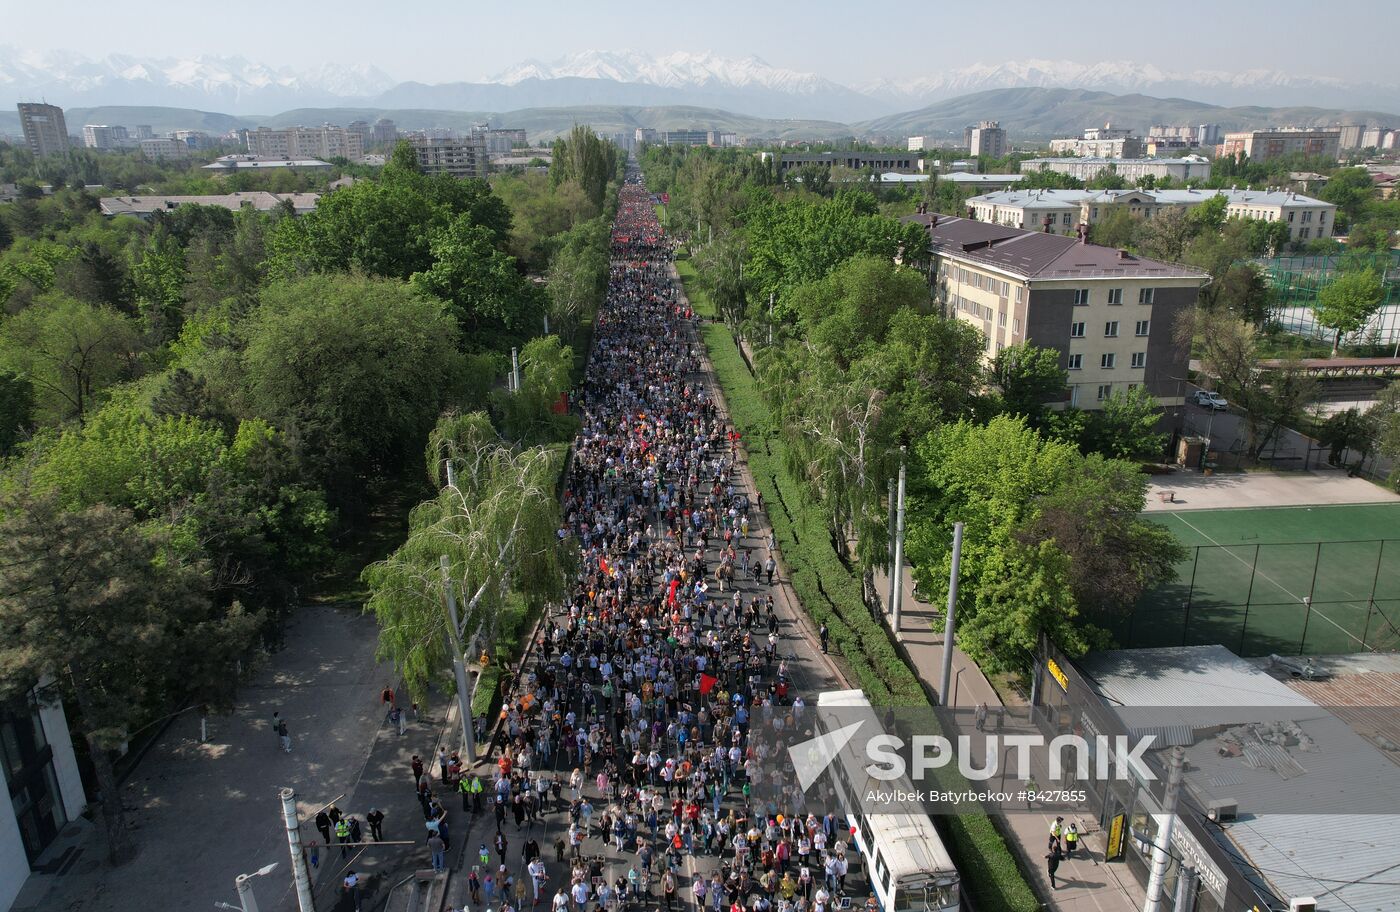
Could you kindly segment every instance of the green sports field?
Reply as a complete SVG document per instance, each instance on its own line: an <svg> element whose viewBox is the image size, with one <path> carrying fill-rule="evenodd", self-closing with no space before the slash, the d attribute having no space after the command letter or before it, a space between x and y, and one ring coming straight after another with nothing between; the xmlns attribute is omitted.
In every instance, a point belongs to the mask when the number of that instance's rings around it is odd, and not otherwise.
<svg viewBox="0 0 1400 912"><path fill-rule="evenodd" d="M1110 625L1120 646L1136 648L1159 646L1221 644L1242 655L1351 653L1400 650L1400 504L1355 505L1167 512L1143 515L1170 528L1190 551L1178 568L1178 579L1147 594L1129 617Z"/></svg>

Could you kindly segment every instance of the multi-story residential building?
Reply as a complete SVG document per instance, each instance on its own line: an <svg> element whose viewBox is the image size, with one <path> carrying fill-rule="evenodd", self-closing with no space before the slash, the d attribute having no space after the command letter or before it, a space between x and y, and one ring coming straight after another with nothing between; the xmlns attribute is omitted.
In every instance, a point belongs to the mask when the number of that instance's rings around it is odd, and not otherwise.
<svg viewBox="0 0 1400 912"><path fill-rule="evenodd" d="M63 111L60 107L41 103L28 103L20 102L17 106L24 137L30 151L37 157L66 153L70 147Z"/></svg>
<svg viewBox="0 0 1400 912"><path fill-rule="evenodd" d="M1394 131L1384 127L1370 127L1363 132L1360 142L1360 148L1373 148L1378 149L1393 148L1394 142L1392 138Z"/></svg>
<svg viewBox="0 0 1400 912"><path fill-rule="evenodd" d="M319 127L304 127L300 126L277 129L262 127L247 132L247 149L256 156L268 158L328 158L341 157L353 161L361 160L364 152L362 135L338 126L324 125Z"/></svg>
<svg viewBox="0 0 1400 912"><path fill-rule="evenodd" d="M137 141L154 138L154 133L151 125L136 125L133 129L131 136L133 140Z"/></svg>
<svg viewBox="0 0 1400 912"><path fill-rule="evenodd" d="M522 129L492 128L486 125L473 125L470 138L482 144L488 153L508 153L518 146L528 146L528 141L526 131Z"/></svg>
<svg viewBox="0 0 1400 912"><path fill-rule="evenodd" d="M363 120L355 120L348 124L345 129L349 132L358 134L361 138L361 149L368 149L372 143L372 129L369 123Z"/></svg>
<svg viewBox="0 0 1400 912"><path fill-rule="evenodd" d="M986 156L994 158L1001 158L1006 156L1008 152L1008 146L1005 132L996 121L982 121L971 131L969 148L972 156Z"/></svg>
<svg viewBox="0 0 1400 912"><path fill-rule="evenodd" d="M707 145L713 148L731 148L738 146L738 139L737 134L731 132L717 131L708 131L707 136Z"/></svg>
<svg viewBox="0 0 1400 912"><path fill-rule="evenodd" d="M261 211L270 211L289 205L296 214L303 214L314 209L320 193L292 193L278 194L262 191L253 191L214 195L174 196L130 196L104 197L99 200L100 211L107 216L129 215L149 221L156 213L173 211L183 205L215 206L235 211L245 208L251 208Z"/></svg>
<svg viewBox="0 0 1400 912"><path fill-rule="evenodd" d="M659 142L658 133L655 129L639 127L635 129L634 139L635 145L639 147L648 144L655 144Z"/></svg>
<svg viewBox="0 0 1400 912"><path fill-rule="evenodd" d="M40 857L70 822L79 820L87 801L64 710L54 697L59 689L54 681L42 681L22 699L0 710L0 762L3 766L3 781L8 787L8 800L0 803L0 909L11 908Z"/></svg>
<svg viewBox="0 0 1400 912"><path fill-rule="evenodd" d="M968 207L974 218L980 221L1066 235L1074 233L1081 224L1086 226L1098 223L1116 211L1125 210L1136 217L1149 218L1164 210L1173 208L1190 209L1218 196L1226 198L1226 216L1287 223L1291 241L1297 243L1332 236L1336 205L1287 190L1215 189L1147 190L1009 190L985 194L968 200Z"/></svg>
<svg viewBox="0 0 1400 912"><path fill-rule="evenodd" d="M138 141L138 145L144 158L152 160L171 160L188 158L190 151L190 147L187 143L171 138L152 138Z"/></svg>
<svg viewBox="0 0 1400 912"><path fill-rule="evenodd" d="M1141 158L1145 153L1145 145L1142 139L1131 135L1131 131L1106 124L1101 128L1090 128L1085 130L1082 137L1054 139L1050 143L1052 153L1092 157L1120 159L1125 158Z"/></svg>
<svg viewBox="0 0 1400 912"><path fill-rule="evenodd" d="M98 150L106 150L117 148L119 144L115 137L114 128L108 125L98 125L88 124L83 126L83 143L86 148Z"/></svg>
<svg viewBox="0 0 1400 912"><path fill-rule="evenodd" d="M779 175L785 174L792 169L811 164L829 167L838 166L854 170L872 169L878 173L888 172L917 173L920 157L914 154L905 153L823 152L819 153L783 153L779 160Z"/></svg>
<svg viewBox="0 0 1400 912"><path fill-rule="evenodd" d="M1341 132L1338 128L1324 129L1274 129L1225 133L1221 147L1221 155L1233 157L1244 154L1254 161L1263 161L1294 153L1337 159L1339 155Z"/></svg>
<svg viewBox="0 0 1400 912"><path fill-rule="evenodd" d="M1020 167L1023 173L1050 171L1064 174L1085 181L1092 180L1105 170L1111 170L1128 181L1135 182L1149 175L1159 179L1170 177L1179 182L1197 178L1208 179L1211 173L1211 160L1199 155L1188 155L1183 157L1114 159L1093 157L1039 158L1022 161Z"/></svg>
<svg viewBox="0 0 1400 912"><path fill-rule="evenodd" d="M386 118L381 118L373 125L370 136L371 145L378 148L385 148L393 146L398 141L398 131L394 121Z"/></svg>
<svg viewBox="0 0 1400 912"><path fill-rule="evenodd" d="M218 143L217 139L202 131L192 130L176 130L169 135L174 140L185 143L191 149L207 149L215 147Z"/></svg>
<svg viewBox="0 0 1400 912"><path fill-rule="evenodd" d="M417 155L419 167L426 174L444 173L459 178L485 178L489 172L488 157L482 143L473 140L430 138L414 138L410 140Z"/></svg>
<svg viewBox="0 0 1400 912"><path fill-rule="evenodd" d="M708 131L700 130L676 130L662 132L659 139L660 143L667 146L708 146Z"/></svg>
<svg viewBox="0 0 1400 912"><path fill-rule="evenodd" d="M1208 274L1194 269L1131 255L1125 251L1090 244L1077 239L955 217L920 214L908 218L927 228L933 260L931 277L948 313L977 326L985 338L984 357L989 360L1007 346L1025 342L1056 350L1070 377L1063 403L1094 410L1115 393L1143 386L1166 407L1182 404L1180 378L1185 376L1190 351L1173 340L1173 327L1179 314L1195 305L1199 289L1210 280Z"/></svg>
<svg viewBox="0 0 1400 912"><path fill-rule="evenodd" d="M1339 133L1339 149L1344 150L1363 148L1362 137L1367 128L1365 124L1349 124L1336 127Z"/></svg>
<svg viewBox="0 0 1400 912"><path fill-rule="evenodd" d="M926 143L928 137L922 136L912 136L907 138L907 150L913 152L918 151L922 151L929 147Z"/></svg>

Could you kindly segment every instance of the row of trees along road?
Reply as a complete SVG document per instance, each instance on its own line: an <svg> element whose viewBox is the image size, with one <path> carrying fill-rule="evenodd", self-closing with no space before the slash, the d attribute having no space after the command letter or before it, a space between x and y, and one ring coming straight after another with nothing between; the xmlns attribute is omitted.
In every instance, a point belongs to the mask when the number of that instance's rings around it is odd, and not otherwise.
<svg viewBox="0 0 1400 912"><path fill-rule="evenodd" d="M264 648L276 645L285 614L310 597L355 605L359 571L376 557L374 539L401 519L392 506L434 492L419 470L425 445L459 460L456 505L436 496L411 514L412 544L422 529L450 530L460 579L475 584L476 543L508 523L493 505L527 509L508 560L510 585L534 598L532 586L555 577L531 550L554 523L538 492L552 492L560 458L552 443L570 437L572 425L552 407L570 381L575 352L557 336L542 336L544 320L568 339L583 336L606 280L608 205L599 202L598 183L620 180L620 159L610 145L592 145L556 180L524 186L507 177L504 197L484 182L423 175L405 145L379 173L326 195L309 215L183 206L147 221L101 217L93 194L71 187L0 210L0 551L0 700L20 707L41 681L44 699L61 698L93 770L113 860L130 857L131 837L120 806L113 751L175 710L227 710ZM420 691L433 677L390 633L381 645ZM514 345L522 348L524 389L513 398L496 389ZM30 168L23 155L0 145L0 169ZM479 603L495 609L500 585Z"/></svg>
<svg viewBox="0 0 1400 912"><path fill-rule="evenodd" d="M1180 547L1165 533L1138 518L1147 488L1136 461L1161 457L1166 438L1155 430L1160 408L1144 391L1119 396L1100 412L1048 411L1043 405L1068 387L1055 351L1015 345L984 367L985 338L970 323L951 317L930 292L924 231L881 215L874 196L847 184L828 197L805 188L779 188L744 159L718 151L647 150L643 159L651 183L653 163L669 198L668 221L689 240L687 253L700 265L698 283L753 355L759 388L774 417L766 433L782 440L788 471L823 510L833 547L854 573L867 576L887 562L888 482L897 474L903 446L911 477L909 552L921 588L934 600L945 583L949 534L955 518L969 522L959 627L967 651L990 671L1027 669L1037 632L1046 631L1073 655L1107 640L1094 618L1129 609L1143 590L1171 577ZM1004 486L1009 509L977 487L980 472ZM1018 603L1016 593L1024 588L1032 598Z"/></svg>

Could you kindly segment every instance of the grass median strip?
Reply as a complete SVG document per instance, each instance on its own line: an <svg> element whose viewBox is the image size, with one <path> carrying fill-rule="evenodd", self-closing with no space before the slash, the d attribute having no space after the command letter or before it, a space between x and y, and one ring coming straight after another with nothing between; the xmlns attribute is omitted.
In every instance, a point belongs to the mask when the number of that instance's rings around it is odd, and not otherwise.
<svg viewBox="0 0 1400 912"><path fill-rule="evenodd" d="M735 427L743 439L755 483L763 495L766 509L793 586L805 610L815 621L827 623L832 639L874 706L929 706L929 702L919 680L898 653L884 628L865 610L860 582L843 564L831 544L821 512L804 497L800 484L786 469L786 447L728 328L711 322L703 326L703 337ZM951 848L967 889L978 908L1030 912L1041 907L1000 833L986 815L957 815L944 818Z"/></svg>

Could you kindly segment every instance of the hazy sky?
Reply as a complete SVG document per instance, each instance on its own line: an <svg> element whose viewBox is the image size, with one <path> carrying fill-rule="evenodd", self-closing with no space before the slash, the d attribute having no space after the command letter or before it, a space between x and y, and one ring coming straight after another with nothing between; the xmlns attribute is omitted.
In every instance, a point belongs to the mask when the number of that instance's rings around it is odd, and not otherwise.
<svg viewBox="0 0 1400 912"><path fill-rule="evenodd" d="M727 56L757 55L771 64L813 72L844 82L907 77L973 64L1015 59L1132 60L1174 70L1296 67L1300 74L1389 83L1398 80L1394 59L1400 0L1344 0L1333 7L1310 0L1169 0L1165 3L1004 0L991 3L960 0L887 4L804 0L718 0L645 2L608 0L412 0L292 0L285 2L190 3L167 0L5 0L3 43L43 50L64 49L98 57L117 52L146 56L238 55L271 65L370 62L397 79L435 82L478 79L527 58L550 60L580 50L712 51Z"/></svg>

